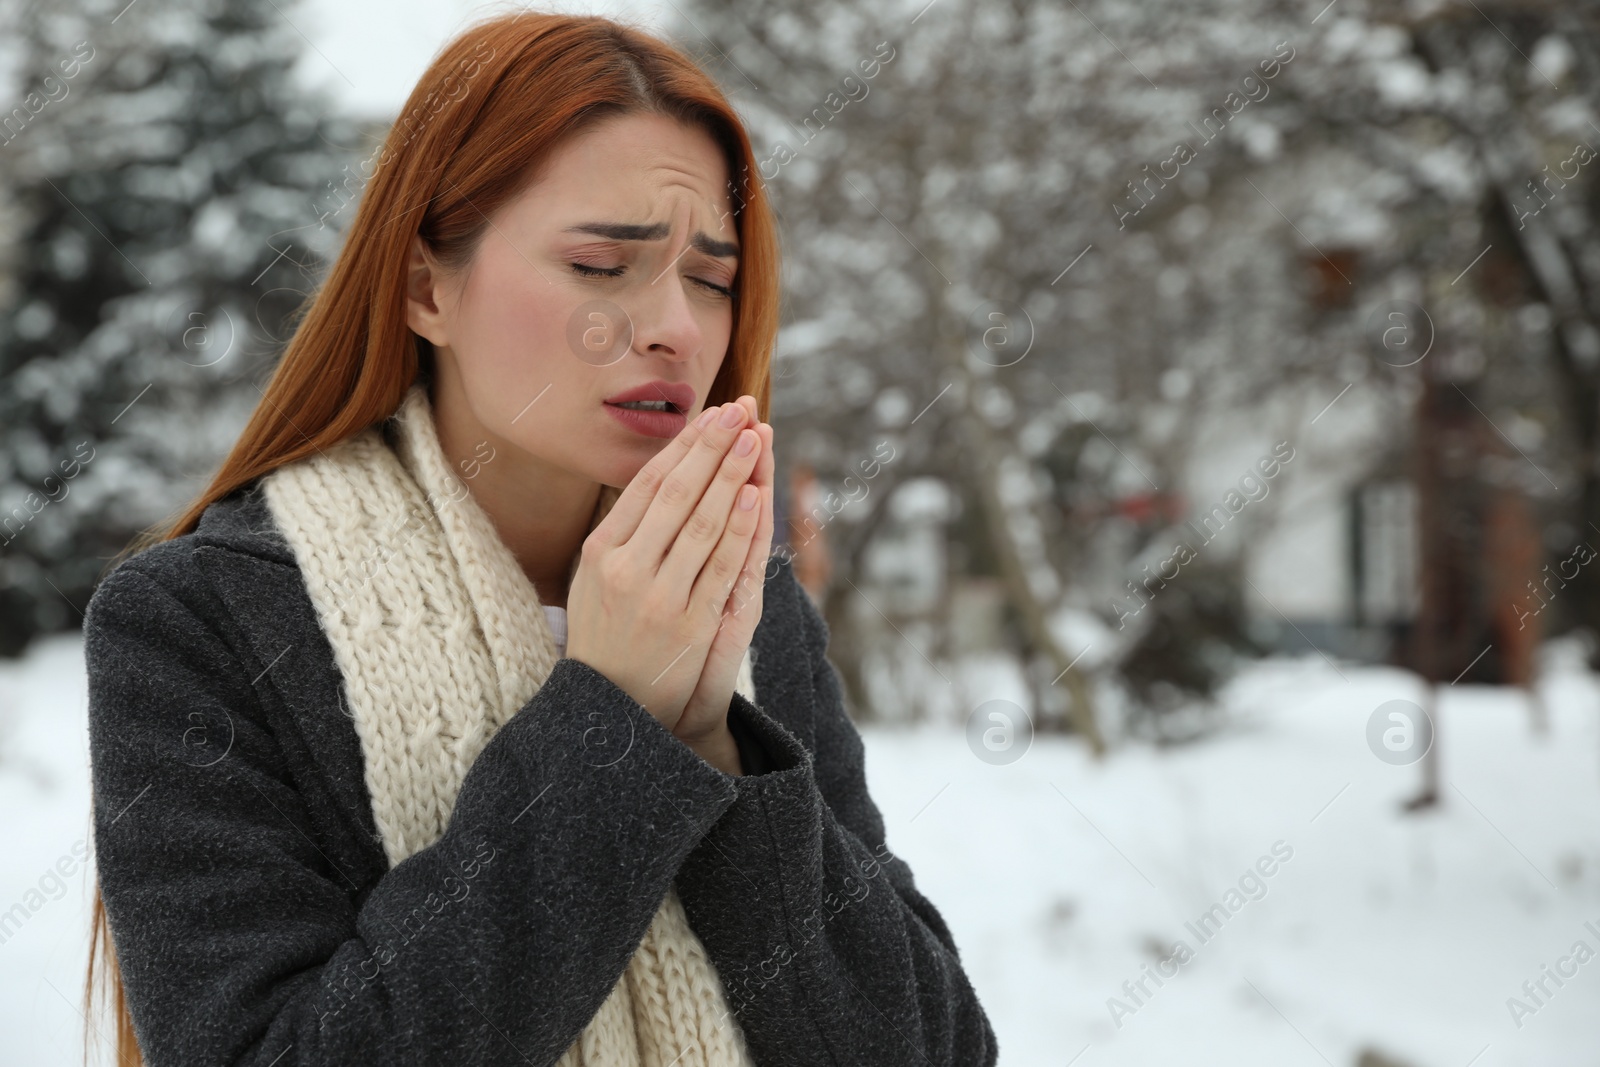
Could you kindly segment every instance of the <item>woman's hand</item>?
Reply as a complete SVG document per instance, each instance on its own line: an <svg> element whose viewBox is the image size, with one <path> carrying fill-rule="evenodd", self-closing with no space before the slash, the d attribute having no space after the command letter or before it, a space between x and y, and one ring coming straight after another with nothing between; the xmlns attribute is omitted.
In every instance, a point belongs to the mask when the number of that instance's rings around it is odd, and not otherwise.
<svg viewBox="0 0 1600 1067"><path fill-rule="evenodd" d="M568 594L568 657L587 663L623 689L671 731L677 727L714 642L730 590L747 562L763 509L734 506L742 490L760 502L760 490L744 488L763 453L762 434L746 427L755 400L747 406L742 401L713 408L688 425L631 480L600 524L586 537ZM742 456L737 446L742 439L750 449Z"/></svg>
<svg viewBox="0 0 1600 1067"><path fill-rule="evenodd" d="M753 396L740 399L745 403L752 424L762 436L762 449L750 482L759 490L759 519L741 570L734 580L724 605L718 605L718 627L695 690L690 697L674 733L711 762L722 765L728 752L737 753L727 726L727 715L742 661L762 615L764 582L773 531L774 461L772 447L772 426L760 422Z"/></svg>

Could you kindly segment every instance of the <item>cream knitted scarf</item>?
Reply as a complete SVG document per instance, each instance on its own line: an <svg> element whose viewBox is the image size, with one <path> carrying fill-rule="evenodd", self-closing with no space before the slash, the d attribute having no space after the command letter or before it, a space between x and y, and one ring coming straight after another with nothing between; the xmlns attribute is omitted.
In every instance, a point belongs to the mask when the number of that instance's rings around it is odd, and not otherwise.
<svg viewBox="0 0 1600 1067"><path fill-rule="evenodd" d="M559 658L553 633L531 582L440 449L426 387L412 384L395 415L323 452L281 467L263 478L265 495L276 523L292 546L322 627L330 639L360 742L375 821L391 866L434 842L445 829L463 778L488 740L537 692ZM561 1059L560 1067L751 1067L748 1051L717 974L672 887L611 994ZM753 701L754 689L748 654L736 688ZM606 487L590 528L608 511L619 490ZM468 480L477 472L463 461Z"/></svg>

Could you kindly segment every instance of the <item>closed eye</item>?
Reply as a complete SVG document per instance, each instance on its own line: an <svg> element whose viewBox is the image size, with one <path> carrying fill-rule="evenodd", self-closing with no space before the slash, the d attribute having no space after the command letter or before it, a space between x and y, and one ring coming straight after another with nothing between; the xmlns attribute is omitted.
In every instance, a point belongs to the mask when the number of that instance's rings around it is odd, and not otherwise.
<svg viewBox="0 0 1600 1067"><path fill-rule="evenodd" d="M610 268L602 268L572 261L569 265L577 274L588 277L619 277L627 270L626 264ZM734 294L731 288L725 287L700 278L692 278L691 280L719 296L731 298Z"/></svg>
<svg viewBox="0 0 1600 1067"><path fill-rule="evenodd" d="M618 277L626 270L625 265L612 268L600 268L585 264L573 262L569 264L575 272L588 277Z"/></svg>

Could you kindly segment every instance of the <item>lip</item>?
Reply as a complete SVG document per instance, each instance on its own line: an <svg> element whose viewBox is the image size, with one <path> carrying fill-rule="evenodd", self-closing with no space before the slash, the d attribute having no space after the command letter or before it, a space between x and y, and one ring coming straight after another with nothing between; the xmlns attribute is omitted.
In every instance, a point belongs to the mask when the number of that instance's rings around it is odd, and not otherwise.
<svg viewBox="0 0 1600 1067"><path fill-rule="evenodd" d="M659 379L628 389L604 399L605 404L617 404L629 401L652 400L665 400L677 409L678 414L686 416L694 408L696 397L693 387L683 382L671 382Z"/></svg>
<svg viewBox="0 0 1600 1067"><path fill-rule="evenodd" d="M633 431L649 437L670 438L681 432L696 402L695 390L686 383L657 379L615 394L603 402L609 414ZM616 406L624 402L639 400L666 400L672 407L665 411L637 410Z"/></svg>
<svg viewBox="0 0 1600 1067"><path fill-rule="evenodd" d="M630 409L607 403L603 405L608 413L624 426L633 431L647 437L658 438L671 438L677 436L687 424L687 417L675 410L659 411Z"/></svg>

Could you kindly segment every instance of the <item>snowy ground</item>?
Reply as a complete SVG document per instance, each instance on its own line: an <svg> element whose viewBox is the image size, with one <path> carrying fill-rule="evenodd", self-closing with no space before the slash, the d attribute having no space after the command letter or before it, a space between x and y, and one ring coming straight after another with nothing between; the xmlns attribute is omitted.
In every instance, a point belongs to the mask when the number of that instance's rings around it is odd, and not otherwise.
<svg viewBox="0 0 1600 1067"><path fill-rule="evenodd" d="M1383 701L1418 695L1399 672L1330 666L1314 658L1263 663L1238 680L1228 695L1234 726L1212 739L1174 750L1128 746L1096 766L1073 741L1039 739L1019 762L996 767L973 758L962 735L948 728L867 731L869 781L887 822L890 846L907 860L956 933L966 967L998 1031L1004 1065L1355 1065L1363 1048L1415 1067L1600 1064L1600 960L1587 962L1536 1005L1521 989L1583 942L1600 952L1600 875L1600 686L1570 665L1554 667L1544 686L1553 717L1547 737L1532 736L1520 696L1499 690L1450 689L1441 708L1445 805L1420 818L1396 810L1418 781L1416 767L1392 767L1373 757L1364 738L1368 716ZM26 899L43 903L0 948L0 1064L78 1064L83 1023L78 1014L90 882L72 849L88 840L88 805L81 642L70 637L42 642L24 663L0 665L0 799L6 813L0 911ZM1147 975L1180 938L1193 954L1174 974L1129 995L1122 987ZM1187 928L1216 903L1239 905L1204 943ZM1231 900L1226 895L1276 844L1281 861ZM1535 1009L1514 1022L1506 1001L1515 995ZM74 872L55 887L56 867Z"/></svg>

